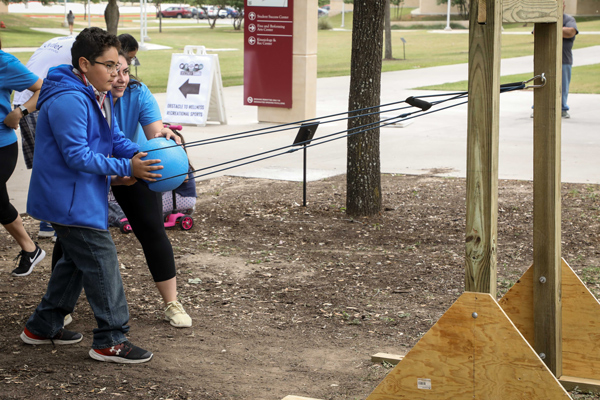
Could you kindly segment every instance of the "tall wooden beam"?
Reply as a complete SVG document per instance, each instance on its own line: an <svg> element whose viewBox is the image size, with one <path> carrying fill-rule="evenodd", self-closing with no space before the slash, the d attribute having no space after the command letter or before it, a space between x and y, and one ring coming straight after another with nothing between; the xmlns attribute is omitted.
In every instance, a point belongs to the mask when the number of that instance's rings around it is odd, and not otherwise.
<svg viewBox="0 0 600 400"><path fill-rule="evenodd" d="M466 261L465 290L469 291L489 293L496 297L497 207L499 107L501 27L501 3L493 0L485 0L485 11L480 12L480 2L471 0L469 43L469 93L468 116L467 159Z"/></svg>
<svg viewBox="0 0 600 400"><path fill-rule="evenodd" d="M547 81L545 86L534 90L534 225L533 229L534 301L535 349L552 372L559 378L562 374L562 357L561 270L561 150L561 101L562 65L562 14L557 23L536 23L534 45L534 75L545 74Z"/></svg>

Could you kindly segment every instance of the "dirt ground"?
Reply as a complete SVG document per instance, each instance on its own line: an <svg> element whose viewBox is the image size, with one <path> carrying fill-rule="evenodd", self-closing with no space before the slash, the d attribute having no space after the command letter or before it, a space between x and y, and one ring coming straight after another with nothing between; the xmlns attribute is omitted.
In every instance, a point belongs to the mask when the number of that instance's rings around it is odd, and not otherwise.
<svg viewBox="0 0 600 400"><path fill-rule="evenodd" d="M383 176L384 208L380 216L353 220L345 214L345 175L308 183L308 207L302 207L302 183L226 177L199 182L195 224L191 231L168 230L176 256L180 299L195 322L191 329L174 329L163 318L163 306L134 235L112 231L119 254L123 279L130 309L131 341L154 352L154 359L150 363L126 366L96 362L88 357L94 320L85 298L80 299L69 328L83 333L84 341L74 346L28 346L18 339L23 326L44 293L50 271L49 256L26 278L10 277L18 247L6 232L0 236L0 399L93 399L100 398L277 400L291 394L320 399L365 399L390 369L390 365L370 363L370 355L380 352L405 355L464 291L465 179L387 175ZM597 297L600 292L600 185L564 184L562 190L563 210L563 256ZM498 263L499 297L508 290L532 262L532 182L503 180L499 184ZM24 219L29 233L37 232L36 220ZM40 240L45 251L51 252L52 241ZM572 392L572 398L600 398Z"/></svg>

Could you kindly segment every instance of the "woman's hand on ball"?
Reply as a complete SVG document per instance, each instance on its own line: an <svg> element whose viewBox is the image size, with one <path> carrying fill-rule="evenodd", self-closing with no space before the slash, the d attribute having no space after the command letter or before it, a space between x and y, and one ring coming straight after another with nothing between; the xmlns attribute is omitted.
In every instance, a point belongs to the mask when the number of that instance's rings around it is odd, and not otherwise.
<svg viewBox="0 0 600 400"><path fill-rule="evenodd" d="M155 179L163 176L160 174L150 172L163 169L163 165L152 165L162 162L158 159L140 160L148 154L144 152L140 152L131 159L133 176L137 178L143 179L147 181L154 182L157 180Z"/></svg>
<svg viewBox="0 0 600 400"><path fill-rule="evenodd" d="M181 138L172 131L171 129L165 127L161 129L161 131L156 134L155 137L164 137L169 140L173 140L179 145L181 145Z"/></svg>

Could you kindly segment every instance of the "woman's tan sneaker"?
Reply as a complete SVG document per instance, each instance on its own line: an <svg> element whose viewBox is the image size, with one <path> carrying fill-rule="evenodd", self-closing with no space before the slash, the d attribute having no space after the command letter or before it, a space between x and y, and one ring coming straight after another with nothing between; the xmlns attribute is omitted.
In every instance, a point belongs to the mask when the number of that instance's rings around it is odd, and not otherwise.
<svg viewBox="0 0 600 400"><path fill-rule="evenodd" d="M192 318L188 315L179 301L173 301L168 303L165 312L165 319L170 322L172 326L180 328L186 328L192 326Z"/></svg>

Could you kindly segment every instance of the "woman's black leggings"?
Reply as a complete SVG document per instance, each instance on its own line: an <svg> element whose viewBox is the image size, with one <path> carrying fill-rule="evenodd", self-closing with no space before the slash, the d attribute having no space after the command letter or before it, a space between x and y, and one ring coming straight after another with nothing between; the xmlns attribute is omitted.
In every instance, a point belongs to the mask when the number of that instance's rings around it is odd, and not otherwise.
<svg viewBox="0 0 600 400"><path fill-rule="evenodd" d="M162 209L162 194L150 190L146 184L137 181L133 186L113 186L112 190L115 198L123 210L134 233L142 246L148 266L155 282L161 282L174 278L176 273L173 250L165 230ZM53 267L62 255L62 250L57 239L52 256Z"/></svg>
<svg viewBox="0 0 600 400"><path fill-rule="evenodd" d="M15 221L18 216L18 212L10 202L10 201L7 189L7 182L15 170L18 156L18 145L16 141L15 143L0 148L0 223L3 225L7 225Z"/></svg>

